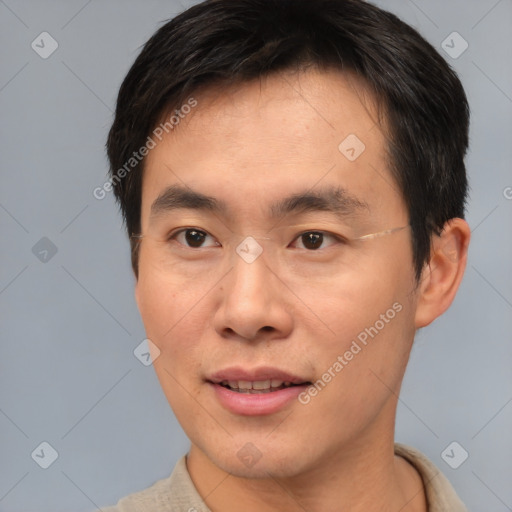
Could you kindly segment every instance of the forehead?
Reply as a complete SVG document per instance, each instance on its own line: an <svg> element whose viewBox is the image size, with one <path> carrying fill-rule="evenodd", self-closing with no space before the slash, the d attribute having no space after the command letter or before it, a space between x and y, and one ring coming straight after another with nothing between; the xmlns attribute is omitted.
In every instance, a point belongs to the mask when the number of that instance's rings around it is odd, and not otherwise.
<svg viewBox="0 0 512 512"><path fill-rule="evenodd" d="M378 121L375 102L357 78L337 72L309 70L295 73L283 73L228 88L211 88L193 94L198 106L180 121L176 129L166 135L146 157L143 182L142 221L148 218L152 204L163 190L175 184L218 198L240 213L255 214L257 206L269 205L291 194L324 187L341 187L368 204L379 214L389 216L403 214L404 205L401 196L387 165L386 142L382 127Z"/></svg>

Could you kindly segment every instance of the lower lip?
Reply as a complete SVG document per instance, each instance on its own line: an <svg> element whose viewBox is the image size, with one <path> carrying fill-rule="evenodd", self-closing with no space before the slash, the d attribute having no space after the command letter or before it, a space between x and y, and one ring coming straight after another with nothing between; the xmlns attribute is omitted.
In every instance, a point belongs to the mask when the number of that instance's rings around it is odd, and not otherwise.
<svg viewBox="0 0 512 512"><path fill-rule="evenodd" d="M236 414L252 416L261 415L268 415L276 412L282 409L288 404L297 398L308 386L307 384L294 386L266 393L242 393L230 390L219 384L210 383L208 384L213 387L217 397L222 405L231 412Z"/></svg>

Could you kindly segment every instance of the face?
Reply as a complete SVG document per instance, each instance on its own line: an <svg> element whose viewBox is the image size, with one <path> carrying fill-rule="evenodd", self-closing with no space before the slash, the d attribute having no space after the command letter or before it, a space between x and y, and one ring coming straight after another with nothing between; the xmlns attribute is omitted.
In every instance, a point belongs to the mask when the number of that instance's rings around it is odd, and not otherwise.
<svg viewBox="0 0 512 512"><path fill-rule="evenodd" d="M355 79L335 72L311 71L298 74L282 74L230 89L206 91L196 95L197 107L147 155L143 184L139 268L136 296L148 337L159 350L154 366L167 399L195 449L221 469L240 476L296 475L322 466L362 444L392 435L397 395L413 339L416 302L410 230L386 231L408 225L407 210L387 166L386 142L370 99ZM382 236L364 237L385 231Z"/></svg>

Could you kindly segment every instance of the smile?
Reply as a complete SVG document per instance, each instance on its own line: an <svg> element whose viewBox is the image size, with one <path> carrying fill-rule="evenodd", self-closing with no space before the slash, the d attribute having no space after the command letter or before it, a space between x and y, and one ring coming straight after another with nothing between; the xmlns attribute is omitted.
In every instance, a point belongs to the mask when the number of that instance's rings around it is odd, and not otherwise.
<svg viewBox="0 0 512 512"><path fill-rule="evenodd" d="M253 394L260 394L273 392L298 385L287 381L272 379L273 380L257 381L225 381L220 382L220 385L235 392Z"/></svg>

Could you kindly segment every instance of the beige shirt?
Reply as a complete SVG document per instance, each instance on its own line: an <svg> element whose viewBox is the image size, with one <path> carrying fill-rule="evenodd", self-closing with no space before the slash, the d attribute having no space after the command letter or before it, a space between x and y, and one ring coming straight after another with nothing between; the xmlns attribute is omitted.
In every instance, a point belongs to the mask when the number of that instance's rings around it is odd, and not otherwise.
<svg viewBox="0 0 512 512"><path fill-rule="evenodd" d="M158 481L149 488L121 499L115 507L102 508L102 512L211 512L204 502L193 484L187 469L185 455L177 463L170 477ZM467 512L466 508L457 496L451 485L435 465L417 450L400 444L395 444L395 454L401 456L414 466L421 476L424 483L429 512Z"/></svg>

